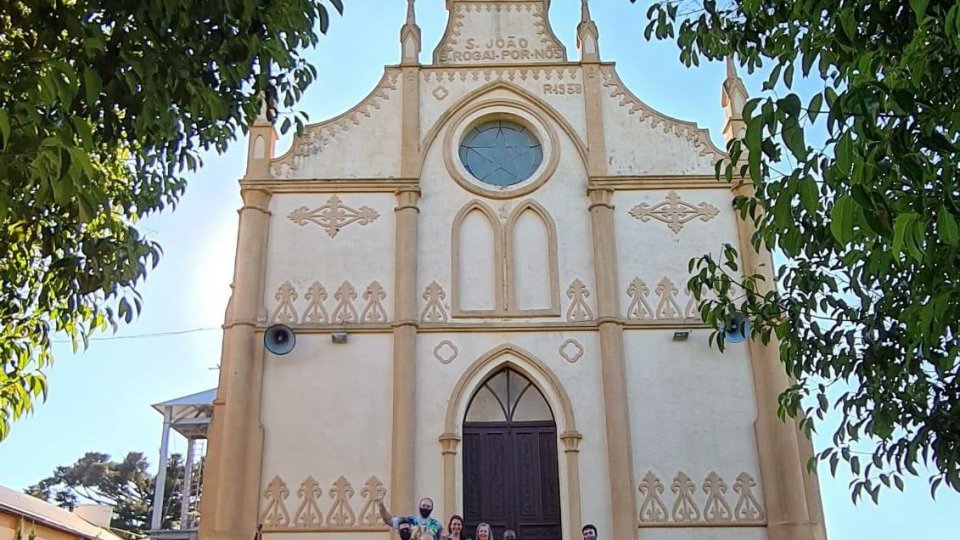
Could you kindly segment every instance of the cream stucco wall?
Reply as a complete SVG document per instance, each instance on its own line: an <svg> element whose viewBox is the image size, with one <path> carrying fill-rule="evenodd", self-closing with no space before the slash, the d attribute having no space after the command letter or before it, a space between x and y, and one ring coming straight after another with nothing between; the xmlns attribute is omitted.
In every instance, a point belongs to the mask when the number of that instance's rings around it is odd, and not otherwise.
<svg viewBox="0 0 960 540"><path fill-rule="evenodd" d="M709 473L716 472L728 485L727 501L732 511L737 501L733 488L736 477L746 471L754 480L759 479L756 442L753 425L756 414L756 404L747 348L741 344L730 344L724 354L707 345L708 329L693 330L688 341L672 341L673 331L636 330L624 332L629 388L635 475L638 482L650 470L668 487L663 501L670 509L675 499L669 491L671 482L679 472L685 473L696 485L694 499L702 513L706 505L706 494L701 488ZM759 487L753 493L761 500Z"/></svg>
<svg viewBox="0 0 960 540"><path fill-rule="evenodd" d="M691 529L645 529L641 531L644 540L766 540L767 536L765 530L761 528L738 529L724 528L699 528Z"/></svg>
<svg viewBox="0 0 960 540"><path fill-rule="evenodd" d="M711 140L708 133L692 123L681 121L657 112L641 101L623 84L612 65L606 65L600 69L602 104L605 130L604 137L607 153L608 168L611 175L713 175L715 163L721 154Z"/></svg>
<svg viewBox="0 0 960 540"><path fill-rule="evenodd" d="M395 249L394 218L395 196L388 194L339 192L335 194L284 194L274 196L271 201L271 218L263 304L266 311L265 315L271 322L308 323L306 311L309 305L306 295L314 282L319 281L329 297L323 303L328 316L332 319L339 303L336 297L338 290L347 282L353 287L356 298L350 302L359 318L370 301L363 296L371 283L378 282L387 296L380 302L387 316L371 322L386 322L392 319L394 287ZM320 216L339 207L333 196L350 209L341 211L347 213L367 207L378 216L368 223L354 222L331 230L313 221L303 220L302 225L290 217L302 209ZM282 301L276 295L284 282L290 282L298 296L292 302L298 318L294 321L277 321L277 309Z"/></svg>
<svg viewBox="0 0 960 540"><path fill-rule="evenodd" d="M629 318L628 309L633 298L628 291L633 280L638 277L650 290L646 300L655 313L662 298L655 290L663 278L668 278L679 292L675 299L685 316L696 313L690 303L691 297L686 288L690 275L688 264L691 259L707 254L718 255L724 243L737 243L735 215L732 207L733 193L722 187L718 189L696 189L619 191L614 196L619 278L618 291L623 316ZM669 205L668 195L677 195L680 204L689 205L685 212L708 205L707 220L697 217L681 224L676 232L670 228L669 224L651 216L645 222L630 214L632 210L643 204L652 210L661 204ZM670 205L660 211L670 213Z"/></svg>
<svg viewBox="0 0 960 540"><path fill-rule="evenodd" d="M399 101L399 69L387 69L375 88L358 105L333 118L306 127L302 137L289 149L274 162L271 168L273 176L277 178L383 178L399 176L400 148L396 145L384 145L382 141L399 139L401 132L401 119L399 107L391 106Z"/></svg>
<svg viewBox="0 0 960 540"><path fill-rule="evenodd" d="M265 440L262 469L263 485L267 486L277 475L287 484L292 496L285 504L290 518L295 519L301 497L296 491L308 477L315 478L323 492L318 504L325 518L332 504L331 487L341 476L349 481L355 494L348 499L356 519L361 521L365 498L362 490L372 475L386 483L389 478L390 455L388 442L391 424L391 370L392 340L389 334L353 334L347 344L334 344L327 334L299 334L295 351L285 356L266 355L263 380L261 416Z"/></svg>

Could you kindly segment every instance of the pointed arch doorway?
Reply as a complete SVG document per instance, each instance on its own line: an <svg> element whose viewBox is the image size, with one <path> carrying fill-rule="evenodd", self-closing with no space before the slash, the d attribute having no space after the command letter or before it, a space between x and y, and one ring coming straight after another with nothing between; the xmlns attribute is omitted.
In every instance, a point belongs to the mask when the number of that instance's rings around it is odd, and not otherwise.
<svg viewBox="0 0 960 540"><path fill-rule="evenodd" d="M475 539L475 527L480 522L488 522L494 529L495 537L500 538L504 529L513 528L523 540L552 540L562 538L556 422L548 403L535 385L521 374L509 368L504 368L491 375L472 396L463 422L463 507L468 536Z"/></svg>

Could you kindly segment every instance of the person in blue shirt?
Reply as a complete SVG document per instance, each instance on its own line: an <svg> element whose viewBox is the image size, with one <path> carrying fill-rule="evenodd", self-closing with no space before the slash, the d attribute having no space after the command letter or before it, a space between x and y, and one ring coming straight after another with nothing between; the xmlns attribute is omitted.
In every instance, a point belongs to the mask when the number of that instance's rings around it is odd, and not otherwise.
<svg viewBox="0 0 960 540"><path fill-rule="evenodd" d="M384 522L392 528L398 529L400 524L404 521L408 522L412 525L413 531L413 536L419 540L441 540L443 528L442 523L438 520L430 516L434 507L434 503L432 499L428 497L422 498L419 503L419 516L396 517L391 514L384 505L382 495L378 494L376 501L378 505L380 515Z"/></svg>

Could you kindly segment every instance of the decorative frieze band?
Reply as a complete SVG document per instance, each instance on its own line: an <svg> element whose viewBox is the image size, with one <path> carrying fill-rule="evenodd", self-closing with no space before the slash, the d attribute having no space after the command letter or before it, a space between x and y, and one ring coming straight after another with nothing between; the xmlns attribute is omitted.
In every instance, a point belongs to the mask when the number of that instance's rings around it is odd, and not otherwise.
<svg viewBox="0 0 960 540"><path fill-rule="evenodd" d="M513 82L540 81L561 82L581 80L579 66L555 65L557 66L511 67L472 67L460 68L426 69L422 70L422 79L424 83L439 82L480 82L509 81Z"/></svg>
<svg viewBox="0 0 960 540"><path fill-rule="evenodd" d="M672 279L664 276L657 284L654 290L655 298L651 298L651 289L641 278L637 277L630 282L626 289L628 304L626 316L628 321L663 321L696 320L700 319L696 300L692 294L686 293L687 300L682 309L678 301L680 297L680 290Z"/></svg>
<svg viewBox="0 0 960 540"><path fill-rule="evenodd" d="M678 472L670 484L673 500L668 504L663 497L665 486L653 471L648 471L638 484L641 497L639 512L639 527L652 527L679 526L684 527L741 526L745 527L766 526L766 516L755 489L758 484L750 474L742 472L737 476L732 488L733 494L728 494L728 485L715 470L710 472L700 486L704 496L699 495L697 486L691 478L683 472Z"/></svg>
<svg viewBox="0 0 960 540"><path fill-rule="evenodd" d="M335 303L332 313L328 311L325 303L329 298L329 293L319 280L309 286L304 296L307 305L301 316L295 304L300 295L290 280L281 284L274 296L277 302L269 318L270 323L319 325L330 324L361 324L384 323L389 321L384 302L388 295L379 281L371 281L362 294L364 307L359 312L355 303L359 296L353 285L348 281L344 281L337 289L333 296Z"/></svg>
<svg viewBox="0 0 960 540"><path fill-rule="evenodd" d="M332 295L320 281L314 281L303 294L289 281L284 281L273 295L275 303L264 315L269 324L305 325L382 324L390 321L386 308L387 292L379 281L372 281L361 293L348 281L342 282ZM627 299L626 322L657 323L676 321L700 321L696 299L684 289L684 295L674 280L664 276L653 289L637 276L625 288ZM594 320L595 316L589 302L590 290L581 280L575 279L566 292L569 301L566 311L566 320L570 323L584 323ZM449 307L445 302L447 296L442 286L434 280L422 294L424 302L420 318L423 323L449 323Z"/></svg>
<svg viewBox="0 0 960 540"><path fill-rule="evenodd" d="M312 476L308 476L300 485L297 494L299 500L292 518L287 506L290 490L284 480L278 474L267 485L262 493L260 521L265 531L277 532L288 531L340 531L344 530L373 531L385 530L385 525L380 516L375 503L378 498L386 494L386 489L381 481L375 476L369 477L360 493L362 506L358 514L351 503L356 491L346 477L341 476L332 483L327 493L332 502L326 512L321 507L323 490L320 485Z"/></svg>

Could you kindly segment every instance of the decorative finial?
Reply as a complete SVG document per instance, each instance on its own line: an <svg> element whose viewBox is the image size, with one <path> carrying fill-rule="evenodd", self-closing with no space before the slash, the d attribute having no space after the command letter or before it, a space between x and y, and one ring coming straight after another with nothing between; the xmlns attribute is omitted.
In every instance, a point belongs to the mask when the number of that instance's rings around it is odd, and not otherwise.
<svg viewBox="0 0 960 540"><path fill-rule="evenodd" d="M725 139L729 141L742 135L745 125L742 114L743 109L748 99L749 95L743 82L738 75L733 55L731 54L725 58L726 68L726 78L722 85L721 104L724 109L726 121L723 131Z"/></svg>
<svg viewBox="0 0 960 540"><path fill-rule="evenodd" d="M269 94L266 90L260 94L260 109L254 125L273 125L270 120L271 106Z"/></svg>
<svg viewBox="0 0 960 540"><path fill-rule="evenodd" d="M577 30L577 41L581 54L581 61L592 62L597 62L600 60L599 53L599 32L596 24L591 17L588 0L581 0L581 20L578 25Z"/></svg>
<svg viewBox="0 0 960 540"><path fill-rule="evenodd" d="M727 79L733 79L738 78L736 67L733 58L732 54L726 57L726 73Z"/></svg>
<svg viewBox="0 0 960 540"><path fill-rule="evenodd" d="M419 53L421 49L421 32L416 23L415 16L415 0L407 0L407 10L405 24L402 26L400 34L401 48L401 64L408 65L419 64Z"/></svg>
<svg viewBox="0 0 960 540"><path fill-rule="evenodd" d="M414 4L415 0L407 0L407 5L406 24L412 25L416 25L415 14L415 9Z"/></svg>

